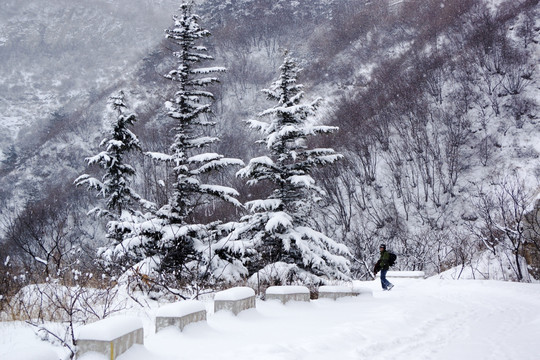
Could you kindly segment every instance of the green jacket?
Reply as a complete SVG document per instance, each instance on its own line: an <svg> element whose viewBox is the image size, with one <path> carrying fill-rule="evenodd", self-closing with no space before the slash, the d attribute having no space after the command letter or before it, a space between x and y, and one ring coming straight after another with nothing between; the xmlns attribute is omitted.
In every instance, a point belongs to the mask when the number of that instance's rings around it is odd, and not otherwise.
<svg viewBox="0 0 540 360"><path fill-rule="evenodd" d="M390 255L386 250L383 250L380 254L379 265L381 269L387 270L389 269L389 265Z"/></svg>

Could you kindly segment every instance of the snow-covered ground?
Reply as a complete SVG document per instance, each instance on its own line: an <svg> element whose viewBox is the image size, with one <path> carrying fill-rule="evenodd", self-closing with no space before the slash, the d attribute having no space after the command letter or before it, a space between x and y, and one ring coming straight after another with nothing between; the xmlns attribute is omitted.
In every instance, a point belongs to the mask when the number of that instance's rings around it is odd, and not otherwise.
<svg viewBox="0 0 540 360"><path fill-rule="evenodd" d="M170 327L154 334L152 315L145 319L145 346L138 345L119 357L119 360L240 359L276 360L301 359L381 359L418 360L422 359L535 360L540 359L540 284L526 284L495 281L443 280L436 277L424 280L390 279L397 286L390 292L382 292L378 280L355 284L373 291L373 295L334 300L318 300L307 303L294 302L283 305L277 301L257 301L257 307L234 316L228 311L213 313L211 300L207 303L208 321L189 325L181 332ZM41 343L22 325L11 323L0 323L0 359L7 360L17 353L56 350L60 354L60 349ZM104 360L105 356L91 354L81 357L85 360Z"/></svg>

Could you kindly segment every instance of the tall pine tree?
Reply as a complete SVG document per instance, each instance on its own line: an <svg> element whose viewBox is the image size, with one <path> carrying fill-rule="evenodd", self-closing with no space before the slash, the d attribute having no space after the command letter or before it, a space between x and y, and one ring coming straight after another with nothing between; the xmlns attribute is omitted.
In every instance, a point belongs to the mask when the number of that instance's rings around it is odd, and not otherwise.
<svg viewBox="0 0 540 360"><path fill-rule="evenodd" d="M313 124L311 117L315 115L321 99L308 103L302 103L303 96L302 85L297 84L298 65L286 52L284 61L280 69L280 78L264 91L270 101L275 101L275 106L260 113L261 120L250 120L247 124L265 137L258 142L266 146L269 155L251 159L248 165L236 174L248 179L248 184L266 183L271 185L272 190L268 198L250 201L246 204L252 213L242 218L230 235L219 243L229 253L242 258L251 275L257 271L271 283L286 282L320 283L328 279L347 279L349 271L349 263L345 256L349 255L349 251L345 245L339 244L323 234L310 227L310 208L324 193L316 184L310 173L314 168L333 163L342 157L332 149L324 148L309 149L307 145L307 137L334 132L338 128Z"/></svg>
<svg viewBox="0 0 540 360"><path fill-rule="evenodd" d="M221 262L211 246L212 241L221 231L218 223L201 223L197 216L197 209L209 208L210 202L219 199L237 206L242 206L235 197L239 195L236 190L226 186L204 183L214 175L230 165L243 166L242 160L227 158L218 153L202 151L220 139L207 133L216 124L209 120L213 94L204 88L218 81L214 74L225 71L223 67L201 67L202 63L213 59L207 52L207 48L200 44L201 40L211 35L199 25L199 17L191 12L191 4L182 4L178 15L173 16L174 26L166 31L166 37L174 50L173 55L177 61L176 67L164 77L175 83L176 89L173 97L165 103L167 114L174 123L172 142L168 152L157 152L147 153L157 162L170 166L173 179L173 190L168 202L156 212L154 217L138 225L137 235L125 240L123 249L139 252L145 259L140 265L140 270L150 277L157 277L160 285L173 285L184 286L189 284L198 286L202 281L216 281L220 274L226 273L227 262Z"/></svg>

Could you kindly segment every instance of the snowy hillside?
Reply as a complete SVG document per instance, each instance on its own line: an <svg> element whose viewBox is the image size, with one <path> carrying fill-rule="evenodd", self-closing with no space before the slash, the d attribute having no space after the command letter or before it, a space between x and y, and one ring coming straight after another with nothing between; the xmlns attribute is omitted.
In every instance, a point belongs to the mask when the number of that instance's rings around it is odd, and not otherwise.
<svg viewBox="0 0 540 360"><path fill-rule="evenodd" d="M0 85L0 149L4 153L9 144L13 144L21 130L25 131L34 126L40 126L54 112L73 111L85 100L98 94L133 70L133 65L161 40L163 30L170 18L169 11L176 2L147 0L133 1L110 1L104 0L85 2L62 0L47 1L45 7L42 1L26 0L22 1L3 1L0 5L0 75L3 79Z"/></svg>
<svg viewBox="0 0 540 360"><path fill-rule="evenodd" d="M182 333L172 328L164 329L155 335L153 322L158 306L154 304L149 311L134 310L130 313L141 317L145 324L145 346L138 345L119 357L119 360L233 359L237 360L250 359L386 359L391 358L403 360L434 359L446 360L465 359L506 360L510 359L537 360L539 351L537 340L540 335L540 286L536 284L522 284L493 281L451 281L434 277L426 280L392 279L396 286L391 292L383 292L378 281L358 282L354 285L373 291L373 296L363 295L357 298L346 298L338 300L313 300L309 303L288 303L284 305L278 302L257 300L257 307L243 312L236 317L227 311L213 313L212 301L207 300L208 322L188 325ZM24 354L52 352L64 357L63 350L39 341L25 325L17 322L0 322L0 357L4 360L28 359ZM104 356L87 354L82 360L103 360Z"/></svg>

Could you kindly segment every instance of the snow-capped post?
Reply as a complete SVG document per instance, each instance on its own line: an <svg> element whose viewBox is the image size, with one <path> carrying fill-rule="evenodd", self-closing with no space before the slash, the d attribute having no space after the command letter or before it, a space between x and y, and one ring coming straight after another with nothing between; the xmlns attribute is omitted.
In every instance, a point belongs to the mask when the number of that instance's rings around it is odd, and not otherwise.
<svg viewBox="0 0 540 360"><path fill-rule="evenodd" d="M299 301L310 302L310 290L305 286L299 286L289 285L287 286L271 286L266 289L265 296L265 300L278 300L282 303L285 304L290 301Z"/></svg>
<svg viewBox="0 0 540 360"><path fill-rule="evenodd" d="M77 353L77 358L82 358L84 354L94 352L103 355L110 360L115 360L119 356L136 344L144 345L144 330L142 320L136 317L122 316L114 316L85 325L79 328L77 339L78 352Z"/></svg>
<svg viewBox="0 0 540 360"><path fill-rule="evenodd" d="M157 162L170 168L172 187L167 203L154 213L152 217L139 224L135 235L124 242L124 250L139 252L143 258L136 269L154 284L167 287L176 286L182 287L191 286L197 291L199 282L214 280L224 274L232 278L240 276L235 269L223 271L230 266L229 262L218 257L211 246L216 234L221 232L219 222L205 223L198 214L200 210L207 210L212 200L218 199L237 206L242 206L236 198L237 190L226 186L206 183L216 178L211 176L230 166L244 166L240 159L227 158L218 153L201 151L219 141L218 137L207 134L216 123L210 120L213 94L204 88L219 81L215 74L226 70L222 67L204 67L200 64L214 59L207 52L207 48L200 44L201 40L210 36L210 32L199 25L199 17L191 12L192 5L183 3L178 14L173 16L174 25L165 31L176 62L176 67L164 76L176 85L176 92L165 104L165 111L174 124L171 142L168 150L161 152L148 152L147 155Z"/></svg>
<svg viewBox="0 0 540 360"><path fill-rule="evenodd" d="M256 307L256 302L255 293L253 289L249 287L234 287L216 293L214 297L214 312L217 312L221 310L227 310L231 311L234 315L238 315L242 311Z"/></svg>
<svg viewBox="0 0 540 360"><path fill-rule="evenodd" d="M262 182L270 183L273 190L267 198L250 201L245 204L251 213L241 219L230 236L223 240L223 248L241 259L252 277L250 282L256 282L258 275L265 284L280 284L299 283L314 285L324 282L328 279L349 279L349 262L345 257L350 255L349 249L310 227L311 208L324 194L310 174L313 169L339 160L343 156L328 148L307 148L307 137L338 131L336 127L315 124L313 118L322 102L320 98L308 103L302 103L303 96L302 85L297 83L298 66L295 60L285 53L285 59L280 68L280 77L267 89L263 90L269 99L276 102L275 106L260 113L259 117L270 121L248 120L249 127L258 131L265 137L258 142L264 145L269 154L251 159L248 165L236 173L247 180L250 185Z"/></svg>
<svg viewBox="0 0 540 360"><path fill-rule="evenodd" d="M156 333L161 330L167 327L173 326L181 331L189 324L207 320L206 308L204 303L196 300L185 300L183 301L167 304L159 308L156 314L155 325Z"/></svg>

